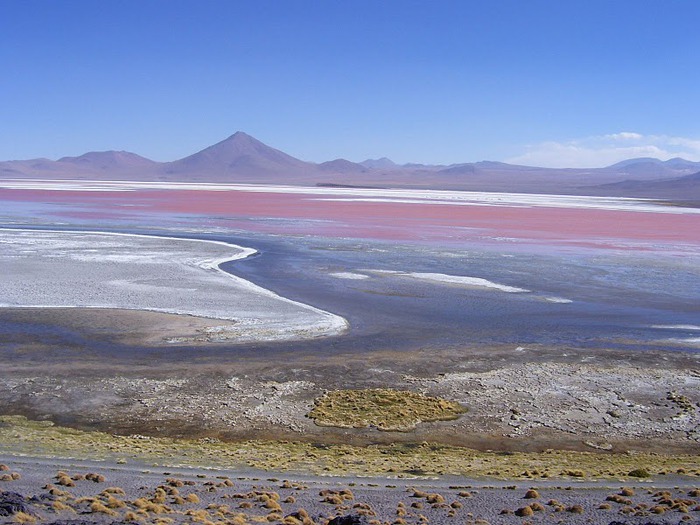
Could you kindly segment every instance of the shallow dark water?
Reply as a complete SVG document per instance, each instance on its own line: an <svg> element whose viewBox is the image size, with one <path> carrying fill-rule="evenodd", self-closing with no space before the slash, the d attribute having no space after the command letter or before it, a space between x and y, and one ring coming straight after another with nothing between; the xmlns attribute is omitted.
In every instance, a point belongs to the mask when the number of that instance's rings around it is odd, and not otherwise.
<svg viewBox="0 0 700 525"><path fill-rule="evenodd" d="M664 339L697 337L698 331L654 329L653 325L700 325L700 270L684 259L610 252L530 253L392 244L370 241L239 235L194 235L199 238L221 240L258 249L258 255L222 265L225 270L292 299L344 316L352 324L348 335L312 341L219 346L204 348L173 347L147 350L147 359L186 360L250 355L279 355L289 352L335 353L381 350L461 348L472 346L530 345L583 348L673 349L695 352L700 350L692 345L669 345ZM19 323L0 310L0 345L7 351L25 342L41 341L52 347L140 360L145 359L143 350L89 337L73 330L36 321ZM410 272L427 272L485 278L501 284L529 289L532 293L510 293L423 282L414 279L375 275L364 269ZM371 275L367 280L350 280L331 276L332 272L353 272ZM547 302L544 297L556 297L572 300L569 304ZM130 230L134 233L162 233L156 232Z"/></svg>
<svg viewBox="0 0 700 525"><path fill-rule="evenodd" d="M635 260L631 267L629 255L577 256L522 254L503 254L491 251L459 251L421 246L391 246L369 242L303 240L298 241L235 238L231 241L257 248L261 253L257 257L225 264L225 269L281 294L345 316L352 325L351 335L390 338L397 347L419 341L435 345L484 344L541 344L583 346L624 345L623 339L649 343L657 340L675 337L692 337L692 332L652 329L653 325L699 324L700 304L695 284L700 281L699 271L679 261L673 268L664 267L669 261ZM398 270L404 272L427 272L486 278L498 283L529 289L532 293L510 293L423 282L413 279L390 276L373 276L365 280L337 279L328 273L342 271L363 273L363 269ZM569 304L547 302L544 297L558 297L572 300Z"/></svg>

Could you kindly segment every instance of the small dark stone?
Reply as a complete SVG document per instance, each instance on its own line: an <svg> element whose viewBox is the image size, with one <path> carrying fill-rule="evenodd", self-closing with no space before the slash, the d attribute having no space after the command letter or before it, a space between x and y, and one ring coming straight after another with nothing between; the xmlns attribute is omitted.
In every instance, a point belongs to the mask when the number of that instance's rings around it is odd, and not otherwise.
<svg viewBox="0 0 700 525"><path fill-rule="evenodd" d="M51 522L45 525L95 525L102 522L84 520L77 519L75 520L63 520ZM110 525L130 525L126 522L120 521L115 521L110 523Z"/></svg>
<svg viewBox="0 0 700 525"><path fill-rule="evenodd" d="M667 522L637 522L617 521L617 520L609 523L608 525L672 525L671 523Z"/></svg>
<svg viewBox="0 0 700 525"><path fill-rule="evenodd" d="M28 513L28 509L25 503L25 498L20 494L13 492L0 491L0 516L10 516L20 512Z"/></svg>
<svg viewBox="0 0 700 525"><path fill-rule="evenodd" d="M364 516L354 514L356 515L351 515L339 516L335 517L329 521L328 525L368 525L368 519Z"/></svg>

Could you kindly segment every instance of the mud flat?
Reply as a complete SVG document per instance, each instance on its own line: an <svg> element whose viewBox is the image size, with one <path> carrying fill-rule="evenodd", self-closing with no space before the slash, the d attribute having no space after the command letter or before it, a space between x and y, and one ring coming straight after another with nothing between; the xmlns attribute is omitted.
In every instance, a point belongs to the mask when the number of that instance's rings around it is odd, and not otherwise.
<svg viewBox="0 0 700 525"><path fill-rule="evenodd" d="M490 348L466 353L384 352L341 354L330 352L323 356L300 349L281 353L238 352L227 349L220 354L195 359L179 353L166 359L157 354L117 356L111 359L84 354L64 360L60 352L26 348L10 360L0 376L0 413L25 415L85 429L98 429L121 434L221 439L229 442L250 439L282 439L321 443L375 444L437 442L447 445L506 451L542 451L550 448L598 452L648 452L697 454L700 449L700 369L696 355L653 352L632 356L623 351L560 352ZM308 416L316 400L331 390L389 388L458 402L468 411L454 420L421 423L409 432L383 432L373 428L340 428L316 425Z"/></svg>
<svg viewBox="0 0 700 525"><path fill-rule="evenodd" d="M125 234L1 229L0 234L0 287L2 291L0 306L14 308L88 308L140 310L224 321L216 323L208 321L190 322L184 320L184 326L195 325L194 333L167 338L164 342L259 341L302 339L341 334L347 327L346 321L337 315L281 297L248 281L226 273L219 269L219 264L253 255L254 250L221 242L193 240Z"/></svg>

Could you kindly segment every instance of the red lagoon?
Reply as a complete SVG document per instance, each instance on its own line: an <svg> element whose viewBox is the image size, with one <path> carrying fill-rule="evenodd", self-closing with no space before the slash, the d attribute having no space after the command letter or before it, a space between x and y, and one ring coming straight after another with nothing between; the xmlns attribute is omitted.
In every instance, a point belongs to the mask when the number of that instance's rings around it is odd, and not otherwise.
<svg viewBox="0 0 700 525"><path fill-rule="evenodd" d="M122 217L138 218L142 215L168 217L185 215L209 218L214 224L254 231L283 234L314 234L322 236L391 240L444 241L517 241L621 248L625 243L657 245L700 244L700 214L669 213L553 207L521 207L505 205L458 205L427 203L378 202L343 200L325 196L321 199L309 194L165 189L161 190L107 191L67 191L0 189L0 200L60 205L50 213L54 216L101 220Z"/></svg>

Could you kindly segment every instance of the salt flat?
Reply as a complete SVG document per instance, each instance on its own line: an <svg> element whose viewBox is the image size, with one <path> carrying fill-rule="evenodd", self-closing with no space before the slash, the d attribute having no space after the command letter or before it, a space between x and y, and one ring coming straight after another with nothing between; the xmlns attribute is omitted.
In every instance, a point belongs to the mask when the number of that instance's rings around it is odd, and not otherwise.
<svg viewBox="0 0 700 525"><path fill-rule="evenodd" d="M218 319L228 322L207 329L208 340L259 341L311 338L341 334L347 327L347 322L341 317L304 304L292 301L219 269L219 263L250 256L255 250L220 242L137 235L88 232L70 232L0 229L0 307L74 308L81 307L144 310Z"/></svg>

